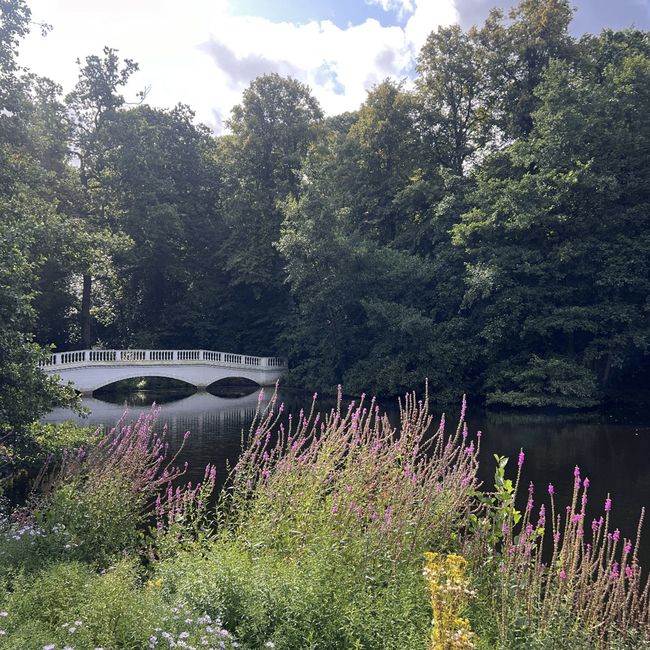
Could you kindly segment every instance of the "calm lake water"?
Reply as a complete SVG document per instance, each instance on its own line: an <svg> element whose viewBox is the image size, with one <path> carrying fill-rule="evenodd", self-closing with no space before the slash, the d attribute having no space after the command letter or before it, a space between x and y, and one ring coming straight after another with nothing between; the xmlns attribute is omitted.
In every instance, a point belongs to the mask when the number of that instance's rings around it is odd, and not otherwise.
<svg viewBox="0 0 650 650"><path fill-rule="evenodd" d="M650 414L646 411L619 413L611 412L550 415L510 412L492 412L475 409L470 406L467 419L471 434L479 430L483 431L480 474L487 490L491 486L494 469L493 453L511 457L510 471L514 472L518 451L523 447L526 457L522 478L524 489L533 480L538 496L546 496L547 484L554 483L559 505L565 505L571 497L574 465L580 466L582 475L590 478L590 517L601 513L607 493L611 494L613 505L611 520L623 536L634 537L641 507L650 504ZM257 391L237 397L219 397L205 392L164 402L164 394L136 394L114 398L112 402L85 397L82 404L92 411L87 418L76 418L68 411L59 408L43 419L54 423L72 419L83 424L111 428L128 408L128 420L150 411L150 402L156 399L160 405L160 424L167 424L171 446L179 446L186 431L191 432L180 459L189 463L188 479L195 481L201 478L206 463L215 463L222 481L225 477L227 463L233 464L239 455L242 430L248 430L257 405ZM309 396L283 393L279 397L293 413L310 404ZM650 527L642 537L642 555L646 567L650 558ZM395 422L397 418L396 402L387 400L381 405ZM447 414L447 421L452 427L458 413ZM324 402L321 409L328 410L332 404Z"/></svg>

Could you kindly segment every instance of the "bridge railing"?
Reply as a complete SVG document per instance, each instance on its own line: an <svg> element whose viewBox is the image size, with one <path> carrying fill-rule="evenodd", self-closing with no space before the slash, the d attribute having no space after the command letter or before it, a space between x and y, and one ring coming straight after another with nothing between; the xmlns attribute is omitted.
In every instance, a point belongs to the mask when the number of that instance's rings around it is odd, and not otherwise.
<svg viewBox="0 0 650 650"><path fill-rule="evenodd" d="M143 365L163 363L175 364L180 363L207 363L211 365L234 366L253 368L266 368L281 369L287 367L286 359L276 357L261 357L204 350L156 350L131 349L127 350L84 350L56 353L38 364L42 367L48 369L76 365L96 364Z"/></svg>

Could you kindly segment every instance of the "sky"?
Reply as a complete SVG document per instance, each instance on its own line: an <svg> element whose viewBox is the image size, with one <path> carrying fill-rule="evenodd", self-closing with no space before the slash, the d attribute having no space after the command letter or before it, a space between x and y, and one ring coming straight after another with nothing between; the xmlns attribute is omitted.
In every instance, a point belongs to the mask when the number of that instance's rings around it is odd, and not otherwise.
<svg viewBox="0 0 650 650"><path fill-rule="evenodd" d="M21 45L20 64L61 84L66 92L74 86L78 70L76 60L90 54L100 54L104 44L119 50L120 55L137 61L140 66L125 94L127 100L135 100L138 91L148 87L147 103L167 109L182 101L196 111L197 118L218 133L224 131L231 108L239 102L243 91L257 75L273 72L290 75L309 85L328 116L358 108L374 85L389 77L400 80L413 78L416 55L432 29L458 22L464 27L481 23L492 6L511 7L513 0L28 0L34 22L48 22L54 29L44 38L36 27ZM650 0L573 0L577 10L572 29L575 34L600 31L603 27L624 28L632 25L650 31Z"/></svg>

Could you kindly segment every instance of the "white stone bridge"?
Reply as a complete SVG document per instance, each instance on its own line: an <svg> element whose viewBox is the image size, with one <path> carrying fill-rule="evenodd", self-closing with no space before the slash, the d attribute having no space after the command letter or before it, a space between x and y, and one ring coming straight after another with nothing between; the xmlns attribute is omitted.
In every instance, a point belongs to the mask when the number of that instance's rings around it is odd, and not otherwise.
<svg viewBox="0 0 650 650"><path fill-rule="evenodd" d="M286 360L276 357L261 357L203 350L81 350L51 354L51 358L40 364L42 370L47 374L59 376L61 383L73 382L77 390L87 395L104 386L122 380L139 377L160 377L181 380L202 390L219 380L241 378L250 380L261 386L274 385L287 369Z"/></svg>

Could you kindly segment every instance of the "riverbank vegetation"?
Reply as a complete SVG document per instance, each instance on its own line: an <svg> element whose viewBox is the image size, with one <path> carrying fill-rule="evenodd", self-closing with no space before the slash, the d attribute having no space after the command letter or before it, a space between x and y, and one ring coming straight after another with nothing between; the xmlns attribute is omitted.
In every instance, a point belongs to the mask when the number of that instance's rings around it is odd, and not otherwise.
<svg viewBox="0 0 650 650"><path fill-rule="evenodd" d="M572 11L565 0L524 0L508 13L494 10L484 24L465 31L456 25L433 31L419 54L413 88L387 79L373 87L357 112L325 117L308 87L296 80L269 73L252 81L220 136L195 123L190 107L153 108L142 97L125 96L127 84L137 77L138 64L107 47L80 60L78 84L65 95L55 82L35 76L16 62L20 40L34 25L24 0L1 1L0 94L0 408L4 421L18 421L23 411L34 417L65 397L32 370L40 349L115 347L201 348L289 356L288 384L333 392L340 381L350 390L396 396L428 378L436 400L457 400L464 390L492 405L589 407L648 383L649 208L650 42L647 33L636 29L571 36Z"/></svg>
<svg viewBox="0 0 650 650"><path fill-rule="evenodd" d="M371 400L342 403L324 415L315 407L288 418L275 399L261 408L245 439L244 451L214 506L215 469L207 466L201 484L186 484L152 412L135 422L123 421L112 432L95 434L87 444L74 447L44 470L27 505L6 513L0 525L0 647L30 650L73 648L181 648L372 649L417 648L537 649L556 647L631 649L650 647L650 626L647 583L638 561L638 531L620 531L610 526L611 499L594 507L588 505L590 480L575 469L572 494L557 494L553 486L519 486L524 453L512 465L498 457L493 488L478 485L477 474L481 434L468 432L462 414L457 428L431 418L428 402L409 394L402 403L399 435Z"/></svg>

